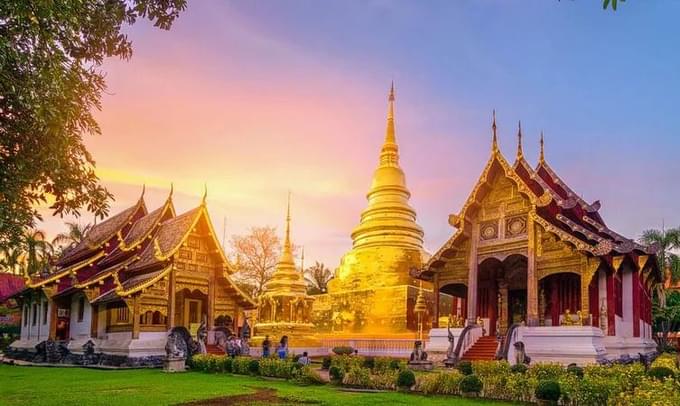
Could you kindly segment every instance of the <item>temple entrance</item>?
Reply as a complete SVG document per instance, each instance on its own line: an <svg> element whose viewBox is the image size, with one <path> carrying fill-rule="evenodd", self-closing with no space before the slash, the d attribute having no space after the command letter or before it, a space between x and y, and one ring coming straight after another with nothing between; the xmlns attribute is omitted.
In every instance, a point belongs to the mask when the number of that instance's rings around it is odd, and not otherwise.
<svg viewBox="0 0 680 406"><path fill-rule="evenodd" d="M484 325L486 335L504 334L513 323L519 323L526 321L527 311L527 258L523 255L515 254L509 256L502 260L495 258L487 258L480 263L478 269L477 317Z"/></svg>
<svg viewBox="0 0 680 406"><path fill-rule="evenodd" d="M177 306L175 314L175 325L186 327L193 336L194 336L204 317L207 317L208 304L207 295L196 289L192 291L188 289L184 289L176 293L176 302Z"/></svg>
<svg viewBox="0 0 680 406"><path fill-rule="evenodd" d="M580 320L578 314L581 308L581 286L580 275L573 273L558 273L547 276L539 281L539 289L542 293L539 297L539 310L543 319L543 325L548 326L558 326L564 324L571 324ZM567 316L571 320L564 320ZM586 314L581 317L588 317Z"/></svg>
<svg viewBox="0 0 680 406"><path fill-rule="evenodd" d="M467 317L467 286L461 283L454 283L442 286L439 290L440 293L451 296L451 301L449 302L440 299L440 316L439 327L446 327L450 319L453 327L463 327L465 324L465 320Z"/></svg>

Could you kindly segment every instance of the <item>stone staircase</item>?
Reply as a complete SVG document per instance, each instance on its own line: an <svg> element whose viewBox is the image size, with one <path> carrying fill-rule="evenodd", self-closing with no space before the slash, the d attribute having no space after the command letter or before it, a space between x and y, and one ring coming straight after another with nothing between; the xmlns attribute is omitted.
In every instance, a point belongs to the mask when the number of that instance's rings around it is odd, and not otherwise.
<svg viewBox="0 0 680 406"><path fill-rule="evenodd" d="M478 339L476 343L465 352L461 358L462 361L485 360L494 360L495 358L498 346L498 339L494 336L483 336Z"/></svg>

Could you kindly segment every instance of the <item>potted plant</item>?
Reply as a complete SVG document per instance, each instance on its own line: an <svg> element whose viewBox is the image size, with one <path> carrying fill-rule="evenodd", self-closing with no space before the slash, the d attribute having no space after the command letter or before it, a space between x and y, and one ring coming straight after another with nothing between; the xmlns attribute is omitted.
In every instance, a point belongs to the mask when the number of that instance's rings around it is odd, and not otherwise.
<svg viewBox="0 0 680 406"><path fill-rule="evenodd" d="M461 394L465 397L477 397L483 388L483 384L479 378L475 374L471 374L463 377L460 383L460 390Z"/></svg>
<svg viewBox="0 0 680 406"><path fill-rule="evenodd" d="M561 395L561 390L560 386L558 382L554 380L543 380L539 381L538 385L535 391L535 395L538 401L538 404L544 406L552 406L556 405Z"/></svg>

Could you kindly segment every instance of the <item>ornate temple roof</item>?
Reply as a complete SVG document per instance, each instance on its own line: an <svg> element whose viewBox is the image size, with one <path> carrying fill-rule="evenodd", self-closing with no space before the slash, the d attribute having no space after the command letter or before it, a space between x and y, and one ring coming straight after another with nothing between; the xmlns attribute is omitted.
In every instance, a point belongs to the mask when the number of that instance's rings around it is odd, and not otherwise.
<svg viewBox="0 0 680 406"><path fill-rule="evenodd" d="M7 273L0 273L0 304L1 304L14 295L19 292L23 290L25 285L24 280L21 276Z"/></svg>
<svg viewBox="0 0 680 406"><path fill-rule="evenodd" d="M132 206L98 224L94 225L89 231L80 243L67 251L59 260L57 266L65 266L77 261L99 249L108 241L122 231L126 225L129 225L135 217L141 212L144 216L147 212L143 197L144 193L143 189L142 194L136 203Z"/></svg>
<svg viewBox="0 0 680 406"><path fill-rule="evenodd" d="M518 146L514 165L510 165L498 148L495 115L495 111L492 126L492 148L491 155L478 181L459 214L451 215L449 221L457 230L432 257L424 267L427 274L427 269L442 265L458 241L467 238L466 229L469 225L468 219L471 212L477 209L479 203L488 191L488 182L499 172L514 182L520 192L529 199L536 209L536 216L534 220L548 231L554 233L577 249L591 256L619 255L632 253L636 255L652 255L656 253L655 247L644 246L609 229L599 213L600 205L599 200L589 205L565 183L546 162L543 137L541 133L541 151L538 165L533 169L525 159L523 154L521 124L518 130Z"/></svg>

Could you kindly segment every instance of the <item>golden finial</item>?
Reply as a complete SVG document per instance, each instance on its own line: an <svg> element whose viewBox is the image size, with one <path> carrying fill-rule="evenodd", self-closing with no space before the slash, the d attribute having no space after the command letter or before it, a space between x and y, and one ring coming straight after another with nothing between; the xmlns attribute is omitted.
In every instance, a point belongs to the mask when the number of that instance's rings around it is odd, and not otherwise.
<svg viewBox="0 0 680 406"><path fill-rule="evenodd" d="M171 185L169 194L168 199L172 199L172 198L174 191L174 184L175 183L171 182Z"/></svg>
<svg viewBox="0 0 680 406"><path fill-rule="evenodd" d="M523 158L522 138L521 120L518 123L518 133L517 135L518 139L517 154L517 158L518 160Z"/></svg>
<svg viewBox="0 0 680 406"><path fill-rule="evenodd" d="M540 140L540 150L539 163L545 163L544 144L544 135L543 131L541 131Z"/></svg>
<svg viewBox="0 0 680 406"><path fill-rule="evenodd" d="M144 182L140 198L140 200L144 197L145 193L145 184Z"/></svg>
<svg viewBox="0 0 680 406"><path fill-rule="evenodd" d="M207 183L204 183L204 193L202 197L201 204L203 206L207 205L206 204L207 194Z"/></svg>
<svg viewBox="0 0 680 406"><path fill-rule="evenodd" d="M497 133L496 116L496 112L493 108L492 117L493 117L492 122L492 151L496 152L497 151L499 150L498 146Z"/></svg>
<svg viewBox="0 0 680 406"><path fill-rule="evenodd" d="M290 238L290 224L291 220L290 211L290 207L291 193L289 190L288 195L287 211L286 224L286 228L285 237L284 248L288 253L291 249Z"/></svg>
<svg viewBox="0 0 680 406"><path fill-rule="evenodd" d="M302 246L301 251L301 270L303 274L305 269L304 266L304 257L305 259L304 252L304 246Z"/></svg>
<svg viewBox="0 0 680 406"><path fill-rule="evenodd" d="M394 107L395 97L394 82L392 82L390 90L388 97L388 104L387 123L385 143L395 143L396 141L395 133L394 116Z"/></svg>

